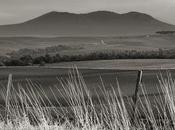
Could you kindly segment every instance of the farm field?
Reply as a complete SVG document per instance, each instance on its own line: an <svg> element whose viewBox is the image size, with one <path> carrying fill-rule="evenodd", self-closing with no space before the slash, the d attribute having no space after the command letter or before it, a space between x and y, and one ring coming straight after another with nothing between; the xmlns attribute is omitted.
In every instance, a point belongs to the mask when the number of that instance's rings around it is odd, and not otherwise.
<svg viewBox="0 0 175 130"><path fill-rule="evenodd" d="M175 39L174 35L144 35L140 36L133 36L113 37L0 37L0 55L5 55L14 51L18 51L20 49L25 49L23 48L32 49L43 49L47 47L60 46L59 52L51 52L54 54L56 53L70 55L80 54L84 54L93 52L104 51L102 52L111 51L132 50L138 50L142 51L151 50L156 50L160 48L162 48L171 49L175 47L174 43Z"/></svg>
<svg viewBox="0 0 175 130"><path fill-rule="evenodd" d="M119 59L121 60L115 59L117 60L102 60L86 61L82 61L68 62L64 62L52 64L49 64L46 66L54 68L60 67L64 67L71 68L74 66L77 66L79 68L86 68L103 69L109 69L126 70L130 70L147 69L149 70L154 69L158 70L165 69L171 69L175 68L175 60L173 59Z"/></svg>

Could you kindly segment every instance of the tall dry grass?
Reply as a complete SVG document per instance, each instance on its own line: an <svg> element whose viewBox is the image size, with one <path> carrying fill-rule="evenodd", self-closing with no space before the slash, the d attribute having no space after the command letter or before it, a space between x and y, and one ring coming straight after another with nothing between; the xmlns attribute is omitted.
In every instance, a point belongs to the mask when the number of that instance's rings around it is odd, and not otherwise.
<svg viewBox="0 0 175 130"><path fill-rule="evenodd" d="M160 95L146 95L146 87L142 86L140 96L136 104L138 106L134 106L132 101L132 97L125 97L124 98L117 81L117 86L114 86L107 90L104 85L103 80L101 85L96 93L96 98L95 99L86 85L81 74L80 74L76 68L72 73L69 74L69 78L65 80L58 79L62 86L62 88L51 89L52 95L55 99L50 99L46 92L42 88L42 86L36 85L32 81L28 80L25 87L18 84L18 88L13 86L12 75L9 76L8 84L6 88L2 93L2 95L4 98L5 106L1 109L0 120L0 129L5 130L151 130L173 130L175 121L175 82L170 73L165 78L162 74L158 76L159 86L158 90ZM57 97L62 97L62 101ZM65 103L67 107L64 106Z"/></svg>

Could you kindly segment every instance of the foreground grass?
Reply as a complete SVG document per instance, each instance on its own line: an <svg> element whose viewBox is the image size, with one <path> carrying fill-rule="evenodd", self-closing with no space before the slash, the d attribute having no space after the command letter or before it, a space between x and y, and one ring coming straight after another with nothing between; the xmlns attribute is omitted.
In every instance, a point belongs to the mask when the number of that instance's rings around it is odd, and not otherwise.
<svg viewBox="0 0 175 130"><path fill-rule="evenodd" d="M0 129L5 130L148 130L152 129L155 130L170 130L174 129L175 125L175 83L170 74L169 73L166 78L160 75L158 78L159 82L159 93L162 96L152 95L153 98L150 98L150 96L146 95L146 90L143 84L141 91L141 95L135 105L132 101L132 97L123 97L122 93L119 88L119 84L117 81L117 86L112 87L112 85L110 90L106 90L102 80L101 86L96 93L96 98L94 99L90 91L87 87L81 75L77 70L73 70L69 75L69 79L65 80L58 79L62 85L62 89L56 87L56 90L51 90L54 98L54 102L46 95L41 86L34 84L29 80L25 87L19 84L18 87L14 87L12 81L12 75L9 75L8 85L2 94L4 98L5 104L0 115ZM60 100L57 95L59 95L63 98Z"/></svg>

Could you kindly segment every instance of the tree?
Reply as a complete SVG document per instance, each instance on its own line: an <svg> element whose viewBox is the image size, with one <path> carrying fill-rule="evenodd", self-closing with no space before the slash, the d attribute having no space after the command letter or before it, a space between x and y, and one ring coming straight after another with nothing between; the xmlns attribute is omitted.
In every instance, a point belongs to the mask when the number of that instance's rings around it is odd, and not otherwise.
<svg viewBox="0 0 175 130"><path fill-rule="evenodd" d="M5 65L1 60L0 62L0 66L5 66Z"/></svg>
<svg viewBox="0 0 175 130"><path fill-rule="evenodd" d="M45 57L41 56L40 57L36 57L33 61L34 64L42 64L40 63L45 62L44 59L45 61Z"/></svg>
<svg viewBox="0 0 175 130"><path fill-rule="evenodd" d="M20 60L23 61L24 64L27 65L33 65L33 58L29 55L27 55L22 57L21 56Z"/></svg>
<svg viewBox="0 0 175 130"><path fill-rule="evenodd" d="M8 61L7 62L6 60L5 65L10 66L24 66L25 64L19 59L13 59Z"/></svg>
<svg viewBox="0 0 175 130"><path fill-rule="evenodd" d="M52 57L48 54L46 54L44 58L44 61L47 63L53 63L53 57Z"/></svg>
<svg viewBox="0 0 175 130"><path fill-rule="evenodd" d="M53 56L53 62L56 63L61 61L61 56L59 54L55 54L57 55Z"/></svg>

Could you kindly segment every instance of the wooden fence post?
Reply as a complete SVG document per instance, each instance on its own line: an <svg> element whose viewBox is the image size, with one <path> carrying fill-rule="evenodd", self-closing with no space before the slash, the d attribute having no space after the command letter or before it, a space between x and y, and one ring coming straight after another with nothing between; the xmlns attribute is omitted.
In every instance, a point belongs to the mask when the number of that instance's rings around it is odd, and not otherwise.
<svg viewBox="0 0 175 130"><path fill-rule="evenodd" d="M136 84L135 92L133 96L133 115L134 113L133 117L135 120L136 111L137 105L137 101L139 97L139 89L141 86L142 78L142 74L143 74L142 70L139 70L138 72Z"/></svg>
<svg viewBox="0 0 175 130"><path fill-rule="evenodd" d="M9 102L10 98L9 98L12 84L12 74L9 74L8 79L7 89L6 93L6 97L5 106L6 104L5 108L6 116L5 114L6 118L5 122L6 120L6 124L8 122L9 110L9 105L10 105L9 103L10 101Z"/></svg>

